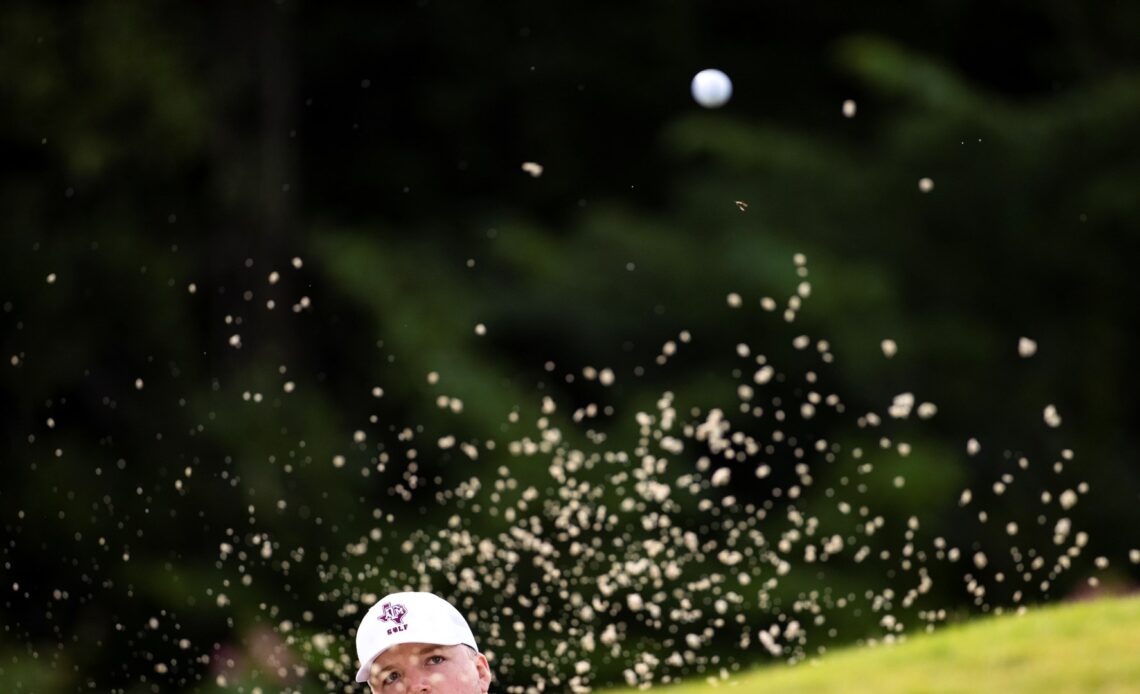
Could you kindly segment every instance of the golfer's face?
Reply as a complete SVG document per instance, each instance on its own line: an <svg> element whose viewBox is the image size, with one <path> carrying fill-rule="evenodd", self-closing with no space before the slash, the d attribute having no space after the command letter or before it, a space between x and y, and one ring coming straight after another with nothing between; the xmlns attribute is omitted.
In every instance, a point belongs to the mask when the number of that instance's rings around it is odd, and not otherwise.
<svg viewBox="0 0 1140 694"><path fill-rule="evenodd" d="M373 662L369 683L372 691L378 694L410 694L430 692L436 694L486 694L490 683L490 671L485 657L462 645L444 646L410 643L392 647Z"/></svg>

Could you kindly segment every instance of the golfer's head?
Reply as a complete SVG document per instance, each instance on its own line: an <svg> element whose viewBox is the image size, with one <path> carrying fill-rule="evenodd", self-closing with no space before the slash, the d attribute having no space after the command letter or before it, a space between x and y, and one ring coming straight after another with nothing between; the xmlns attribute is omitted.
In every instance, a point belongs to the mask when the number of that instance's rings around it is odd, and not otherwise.
<svg viewBox="0 0 1140 694"><path fill-rule="evenodd" d="M374 693L435 692L439 694L481 694L487 692L491 678L487 660L478 650L470 627L458 610L445 600L431 593L406 592L391 594L378 601L367 613L358 627L356 641L358 655L361 665L356 678L357 682L368 682Z"/></svg>

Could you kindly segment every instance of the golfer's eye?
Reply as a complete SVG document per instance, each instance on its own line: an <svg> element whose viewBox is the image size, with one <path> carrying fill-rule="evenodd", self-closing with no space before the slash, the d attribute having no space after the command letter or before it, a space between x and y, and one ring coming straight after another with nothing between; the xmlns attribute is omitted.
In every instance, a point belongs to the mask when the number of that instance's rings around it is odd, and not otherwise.
<svg viewBox="0 0 1140 694"><path fill-rule="evenodd" d="M441 655L433 655L428 658L428 663L433 665L437 665L445 661L447 659Z"/></svg>
<svg viewBox="0 0 1140 694"><path fill-rule="evenodd" d="M383 685L386 686L390 684L393 684L398 681L400 677L400 673L396 671L391 671L383 680Z"/></svg>

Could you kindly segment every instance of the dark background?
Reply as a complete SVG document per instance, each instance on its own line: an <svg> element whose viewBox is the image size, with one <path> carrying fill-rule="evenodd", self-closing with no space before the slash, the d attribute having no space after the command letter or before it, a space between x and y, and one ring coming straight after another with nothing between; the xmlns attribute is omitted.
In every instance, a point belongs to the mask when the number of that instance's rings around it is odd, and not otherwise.
<svg viewBox="0 0 1140 694"><path fill-rule="evenodd" d="M160 3L119 0L105 3L6 2L0 12L0 207L2 211L0 421L4 442L0 482L0 679L6 691L175 691L227 686L343 690L354 662L349 604L417 574L396 546L376 541L362 558L345 550L392 512L395 533L437 527L451 511L390 492L407 479L402 461L378 473L378 456L398 448L404 427L420 428L419 473L446 488L510 465L525 480L530 459L509 456L505 441L526 435L544 395L555 397L566 435L585 442L585 428L607 432L615 450L636 445L632 416L670 390L681 404L733 409L734 345L808 364L790 343L800 333L831 342L827 381L854 414L885 408L902 391L939 406L934 420L898 424L916 450L905 461L908 493L899 495L886 476L867 498L893 520L933 508L934 529L965 548L1003 541L1003 523L962 525L949 514L963 485L985 489L1022 454L1034 462L1017 491L989 502L996 515L1035 519L1039 490L1090 485L1071 517L1092 539L1076 568L1027 601L1060 599L1085 586L1093 555L1110 558L1102 583L1128 587L1140 574L1127 553L1139 545L1135 279L1140 211L1140 4L1124 2L732 3L389 2L352 6L292 2ZM806 254L813 294L792 326L760 309L759 298L795 292L794 253ZM709 66L727 71L736 86L731 103L704 111L688 95L691 75ZM431 444L441 435L501 444L475 461ZM949 610L983 612L954 579L938 583L934 594ZM523 682L535 668L504 644L498 669L502 683ZM568 415L591 401L614 406L615 416L576 426ZM653 359L683 329L695 337L665 368ZM615 370L615 386L564 377L590 366ZM836 440L856 433L853 420L803 426ZM596 685L621 681L620 668L598 661ZM463 399L462 416L436 406L439 393ZM1059 480L1050 467L1065 447L1076 453ZM302 645L321 633L335 639L328 653ZM1055 403L1064 425L1049 429L1040 413ZM1017 356L1019 337L1038 340L1034 358ZM260 533L273 539L274 560L260 559ZM229 541L248 558L220 557L219 543ZM894 338L900 353L885 360L878 343ZM741 474L732 489L743 498L755 491ZM876 582L848 566L841 581ZM536 179L519 169L527 160L546 167ZM982 441L979 457L964 455L968 437ZM855 118L842 117L843 100L858 102ZM859 638L859 617L837 641ZM724 301L730 291L744 297L735 313ZM278 676L281 661L308 668Z"/></svg>

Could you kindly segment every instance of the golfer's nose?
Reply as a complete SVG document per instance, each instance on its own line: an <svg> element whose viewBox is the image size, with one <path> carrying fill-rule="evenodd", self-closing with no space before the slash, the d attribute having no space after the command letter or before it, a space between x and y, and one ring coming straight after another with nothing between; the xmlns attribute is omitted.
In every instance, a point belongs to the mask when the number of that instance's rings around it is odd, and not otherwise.
<svg viewBox="0 0 1140 694"><path fill-rule="evenodd" d="M408 673L406 680L407 690L410 694L430 694L432 687L431 673L423 669L416 669L415 671Z"/></svg>

